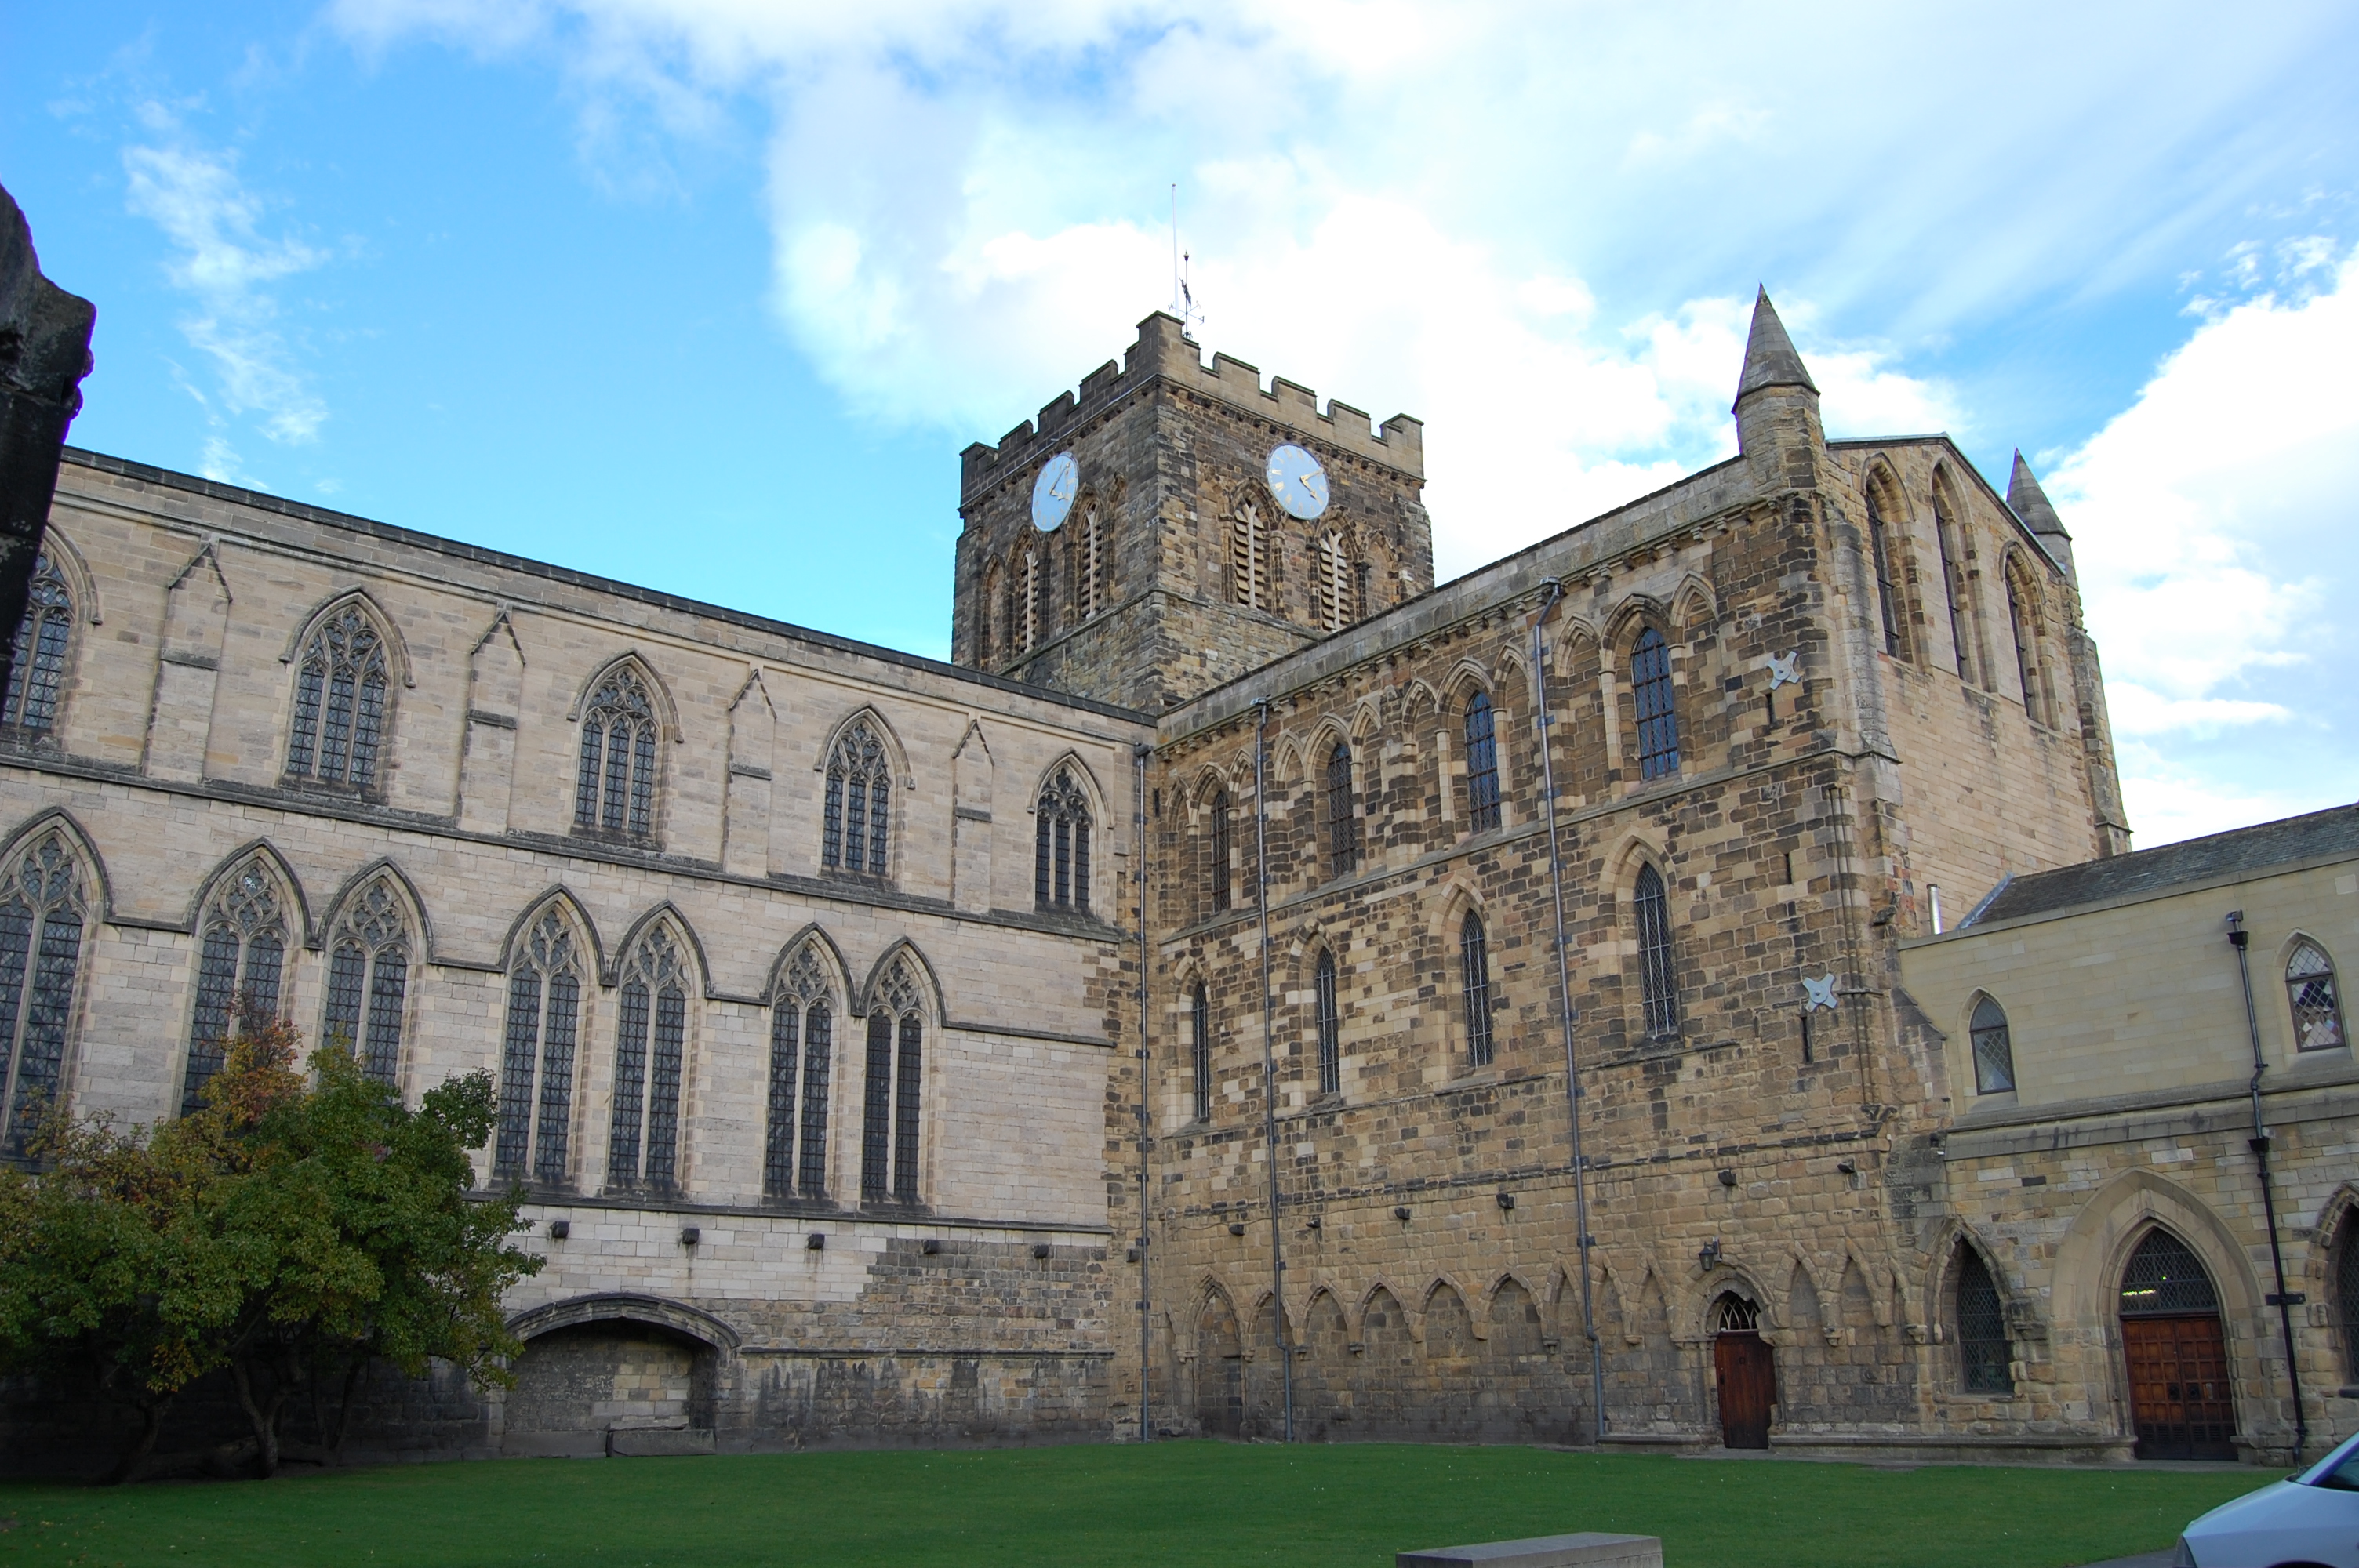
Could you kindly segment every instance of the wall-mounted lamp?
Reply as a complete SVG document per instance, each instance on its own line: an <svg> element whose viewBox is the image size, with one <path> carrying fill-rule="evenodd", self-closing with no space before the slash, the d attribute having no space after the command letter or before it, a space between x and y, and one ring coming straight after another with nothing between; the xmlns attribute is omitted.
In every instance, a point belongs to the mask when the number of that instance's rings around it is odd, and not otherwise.
<svg viewBox="0 0 2359 1568"><path fill-rule="evenodd" d="M1306 1222L1306 1229L1313 1231L1322 1230L1323 1225L1321 1217L1313 1215Z"/></svg>
<svg viewBox="0 0 2359 1568"><path fill-rule="evenodd" d="M925 1238L921 1245L922 1253L927 1256L934 1256L939 1254L940 1250L940 1243L939 1238Z"/></svg>
<svg viewBox="0 0 2359 1568"><path fill-rule="evenodd" d="M1723 1187L1733 1189L1737 1185L1738 1180L1736 1173L1732 1169L1723 1168L1717 1173L1719 1184Z"/></svg>
<svg viewBox="0 0 2359 1568"><path fill-rule="evenodd" d="M1702 1270L1708 1272L1719 1267L1722 1260L1722 1246L1718 1237L1708 1240L1699 1250L1698 1257Z"/></svg>
<svg viewBox="0 0 2359 1568"><path fill-rule="evenodd" d="M1857 1170L1856 1162L1849 1159L1839 1162L1837 1168L1838 1173L1847 1176L1855 1174Z"/></svg>
<svg viewBox="0 0 2359 1568"><path fill-rule="evenodd" d="M810 1233L806 1239L806 1249L814 1251L825 1249L826 1238L824 1233Z"/></svg>
<svg viewBox="0 0 2359 1568"><path fill-rule="evenodd" d="M549 1234L551 1238L557 1240L564 1240L570 1237L570 1220L562 1218L550 1220L549 1227Z"/></svg>
<svg viewBox="0 0 2359 1568"><path fill-rule="evenodd" d="M1045 1260L1050 1256L1051 1249L1049 1245L1046 1243L1035 1243L1032 1249L1032 1256L1037 1260Z"/></svg>
<svg viewBox="0 0 2359 1568"><path fill-rule="evenodd" d="M1230 1234L1234 1237L1240 1238L1245 1235L1245 1227L1243 1223L1232 1223L1228 1227Z"/></svg>
<svg viewBox="0 0 2359 1568"><path fill-rule="evenodd" d="M692 1248L701 1242L701 1227L694 1226L688 1226L681 1228L679 1238L682 1245Z"/></svg>
<svg viewBox="0 0 2359 1568"><path fill-rule="evenodd" d="M1512 1211L1516 1206L1516 1197L1512 1192L1501 1191L1496 1195L1496 1203L1502 1211Z"/></svg>
<svg viewBox="0 0 2359 1568"><path fill-rule="evenodd" d="M1393 1213L1396 1219L1405 1222L1411 1217L1411 1210L1407 1206L1394 1207Z"/></svg>
<svg viewBox="0 0 2359 1568"><path fill-rule="evenodd" d="M1127 1249L1125 1255L1125 1262L1134 1264L1138 1263L1140 1257L1140 1252L1138 1247L1133 1246Z"/></svg>

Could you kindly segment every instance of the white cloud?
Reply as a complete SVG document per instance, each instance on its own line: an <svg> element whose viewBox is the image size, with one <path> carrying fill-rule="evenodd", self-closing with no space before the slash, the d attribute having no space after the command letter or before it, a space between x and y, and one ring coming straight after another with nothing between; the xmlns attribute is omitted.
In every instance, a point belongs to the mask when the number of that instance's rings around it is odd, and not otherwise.
<svg viewBox="0 0 2359 1568"><path fill-rule="evenodd" d="M266 204L240 183L232 156L198 147L161 107L150 104L143 115L150 131L167 134L159 144L128 146L123 154L130 211L157 223L176 250L166 270L173 286L193 297L198 308L179 323L190 344L212 359L221 377L220 404L233 414L257 416L261 431L275 442L306 442L315 438L329 411L277 326L279 309L270 285L322 264L325 254L291 237L268 238L258 232ZM228 452L227 439L217 436L208 448L208 463L214 462L213 445Z"/></svg>

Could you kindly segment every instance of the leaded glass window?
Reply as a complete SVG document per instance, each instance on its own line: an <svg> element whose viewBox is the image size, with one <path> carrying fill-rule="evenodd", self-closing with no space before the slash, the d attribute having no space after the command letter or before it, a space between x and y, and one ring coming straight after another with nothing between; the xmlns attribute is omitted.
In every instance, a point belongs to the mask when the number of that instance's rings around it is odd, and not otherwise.
<svg viewBox="0 0 2359 1568"><path fill-rule="evenodd" d="M1478 914L1469 910L1462 920L1461 941L1462 1007L1470 1065L1480 1066L1489 1064L1494 1058L1493 1011L1485 927Z"/></svg>
<svg viewBox="0 0 2359 1568"><path fill-rule="evenodd" d="M1637 928L1642 1000L1647 1033L1652 1038L1677 1036L1681 1025L1671 920L1666 884L1653 865L1641 866L1634 887L1634 904Z"/></svg>
<svg viewBox="0 0 2359 1568"><path fill-rule="evenodd" d="M510 972L494 1167L497 1178L555 1184L566 1177L582 983L581 961L572 930L553 909L542 914L521 944Z"/></svg>
<svg viewBox="0 0 2359 1568"><path fill-rule="evenodd" d="M651 836L658 762L658 716L646 684L636 669L625 665L608 672L591 695L582 712L575 823L577 830L628 835L642 838Z"/></svg>
<svg viewBox="0 0 2359 1568"><path fill-rule="evenodd" d="M826 1195L825 1158L832 1013L825 970L811 945L806 943L786 965L774 1002L765 1167L765 1191L772 1197Z"/></svg>
<svg viewBox="0 0 2359 1568"><path fill-rule="evenodd" d="M386 654L381 634L356 604L348 603L330 613L310 637L301 655L285 769L288 778L347 785L366 791L375 784L387 697Z"/></svg>
<svg viewBox="0 0 2359 1568"><path fill-rule="evenodd" d="M1971 1246L1960 1246L1956 1281L1956 1314L1962 1387L1969 1393L2011 1394L2011 1348L2001 1296L1981 1255Z"/></svg>
<svg viewBox="0 0 2359 1568"><path fill-rule="evenodd" d="M2011 629L2017 658L2021 694L2027 717L2044 723L2046 716L2040 697L2036 600L2018 569L2010 568L2005 578Z"/></svg>
<svg viewBox="0 0 2359 1568"><path fill-rule="evenodd" d="M223 1065L231 1034L247 1022L277 1018L288 927L279 890L258 857L246 860L213 893L201 918L196 994L184 1076L181 1114L190 1114L203 1107L202 1089Z"/></svg>
<svg viewBox="0 0 2359 1568"><path fill-rule="evenodd" d="M1325 773L1325 800L1327 832L1332 873L1338 876L1351 873L1356 867L1359 856L1360 838L1351 751L1347 745L1338 741L1328 754Z"/></svg>
<svg viewBox="0 0 2359 1568"><path fill-rule="evenodd" d="M1479 833L1497 828L1501 821L1501 795L1493 708L1486 695L1478 690L1469 697L1464 716L1466 784L1470 829Z"/></svg>
<svg viewBox="0 0 2359 1568"><path fill-rule="evenodd" d="M1864 501L1885 651L1889 656L1901 657L1903 647L1886 527L1872 490Z"/></svg>
<svg viewBox="0 0 2359 1568"><path fill-rule="evenodd" d="M1970 1033L1978 1095L2014 1091L2016 1086L2009 1024L2003 1009L1995 1000L1985 995L1977 1001L1970 1019Z"/></svg>
<svg viewBox="0 0 2359 1568"><path fill-rule="evenodd" d="M1314 974L1314 1012L1320 1093L1335 1094L1341 1089L1340 1055L1340 1013L1337 991L1337 968L1332 950L1321 950Z"/></svg>
<svg viewBox="0 0 2359 1568"><path fill-rule="evenodd" d="M1232 872L1230 864L1233 829L1231 799L1224 787L1216 790L1209 807L1211 833L1210 865L1212 904L1215 912L1229 910L1232 903Z"/></svg>
<svg viewBox="0 0 2359 1568"><path fill-rule="evenodd" d="M1973 684L1976 679L1969 639L1970 611L1966 598L1965 579L1958 557L1956 546L1957 531L1942 498L1937 491L1934 500L1936 531L1940 555L1944 591L1959 678Z"/></svg>
<svg viewBox="0 0 2359 1568"><path fill-rule="evenodd" d="M2190 1249L2177 1236L2158 1227L2139 1244L2125 1271L2120 1294L2120 1313L2124 1317L2180 1314L2217 1313L2217 1297L2206 1271Z"/></svg>
<svg viewBox="0 0 2359 1568"><path fill-rule="evenodd" d="M615 1065L606 1177L609 1188L644 1188L669 1191L676 1183L680 1093L684 1069L688 973L679 944L665 926L651 928L625 961L618 1004Z"/></svg>
<svg viewBox="0 0 2359 1568"><path fill-rule="evenodd" d="M864 1203L896 1202L914 1206L919 1199L923 1023L919 983L906 958L897 960L886 977L867 1023L862 1162L862 1198Z"/></svg>
<svg viewBox="0 0 2359 1568"><path fill-rule="evenodd" d="M1631 665L1635 710L1637 723L1640 773L1644 781L1676 773L1681 764L1669 646L1659 631L1650 626L1642 631L1633 646Z"/></svg>
<svg viewBox="0 0 2359 1568"><path fill-rule="evenodd" d="M855 721L837 740L827 761L823 818L822 865L826 870L882 878L886 872L889 838L891 785L889 755L876 729L864 719Z"/></svg>
<svg viewBox="0 0 2359 1568"><path fill-rule="evenodd" d="M2322 949L2306 938L2298 943L2287 966L2286 977L2298 1047L2305 1051L2338 1047L2347 1044L2333 966Z"/></svg>
<svg viewBox="0 0 2359 1568"><path fill-rule="evenodd" d="M18 856L0 884L0 1155L13 1161L27 1158L30 1139L60 1093L85 921L82 887L76 862L61 837L52 832Z"/></svg>
<svg viewBox="0 0 2359 1568"><path fill-rule="evenodd" d="M1039 798L1036 809L1036 904L1039 909L1087 912L1089 892L1091 815L1086 795L1070 771L1060 768Z"/></svg>
<svg viewBox="0 0 2359 1568"><path fill-rule="evenodd" d="M1212 1112L1212 1026L1207 987L1200 981L1193 989L1191 1006L1191 1063L1193 1119L1200 1122L1209 1119Z"/></svg>
<svg viewBox="0 0 2359 1568"><path fill-rule="evenodd" d="M70 589L46 552L38 554L24 615L16 631L5 704L0 706L0 721L30 731L47 731L53 727L62 686L73 612Z"/></svg>
<svg viewBox="0 0 2359 1568"><path fill-rule="evenodd" d="M379 876L349 900L331 942L323 1041L354 1054L367 1077L388 1087L397 1087L411 946L401 900L386 880Z"/></svg>
<svg viewBox="0 0 2359 1568"><path fill-rule="evenodd" d="M2336 1307L2343 1336L2347 1379L2359 1383L2359 1217L2346 1210L2336 1271Z"/></svg>

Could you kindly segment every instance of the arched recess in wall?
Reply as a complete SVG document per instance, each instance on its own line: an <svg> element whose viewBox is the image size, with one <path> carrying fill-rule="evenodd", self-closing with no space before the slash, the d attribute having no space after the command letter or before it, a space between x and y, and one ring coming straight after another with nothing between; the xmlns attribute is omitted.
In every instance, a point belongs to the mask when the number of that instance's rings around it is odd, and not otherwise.
<svg viewBox="0 0 2359 1568"><path fill-rule="evenodd" d="M2002 579L2017 671L2017 688L2029 719L2044 726L2055 725L2053 682L2047 634L2045 602L2038 575L2021 546L2009 545L2002 559Z"/></svg>
<svg viewBox="0 0 2359 1568"><path fill-rule="evenodd" d="M508 1320L507 1328L517 1339L528 1341L557 1330L602 1322L629 1322L666 1329L696 1341L715 1351L735 1353L743 1343L738 1334L721 1320L692 1306L651 1296L624 1292L599 1292L569 1298L520 1312Z"/></svg>
<svg viewBox="0 0 2359 1568"><path fill-rule="evenodd" d="M2166 1178L2146 1170L2131 1170L2117 1176L2088 1196L2058 1244L2050 1300L2057 1330L2099 1331L2113 1339L2109 1326L2118 1315L2118 1293L2123 1270L2146 1232L2158 1225L2169 1230L2193 1249L2219 1293L2222 1314L2233 1321L2252 1319L2262 1312L2260 1285L2236 1237L2208 1206Z"/></svg>
<svg viewBox="0 0 2359 1568"><path fill-rule="evenodd" d="M1946 462L1935 467L1932 481L1933 520L1940 568L1940 588L1944 606L1948 637L1958 677L1971 685L1989 686L1979 606L1974 599L1973 541L1956 481Z"/></svg>
<svg viewBox="0 0 2359 1568"><path fill-rule="evenodd" d="M1871 600L1868 609L1871 623L1880 632L1882 650L1894 658L1914 663L1916 656L1912 600L1909 591L1908 507L1905 492L1888 461L1880 456L1871 459L1861 483L1865 514L1861 521Z"/></svg>

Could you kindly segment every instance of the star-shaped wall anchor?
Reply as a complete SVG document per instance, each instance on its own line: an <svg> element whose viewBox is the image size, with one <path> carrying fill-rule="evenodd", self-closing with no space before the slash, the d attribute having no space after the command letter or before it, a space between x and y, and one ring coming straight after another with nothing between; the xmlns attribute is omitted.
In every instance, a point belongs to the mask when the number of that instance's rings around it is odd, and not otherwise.
<svg viewBox="0 0 2359 1568"><path fill-rule="evenodd" d="M1781 654L1768 655L1767 665L1771 676L1771 691L1788 684L1799 685L1803 681L1799 670L1799 649Z"/></svg>
<svg viewBox="0 0 2359 1568"><path fill-rule="evenodd" d="M1830 973L1817 978L1803 976L1801 983L1806 993L1805 1012L1822 1008L1832 1011L1836 1009L1835 991L1838 979Z"/></svg>

